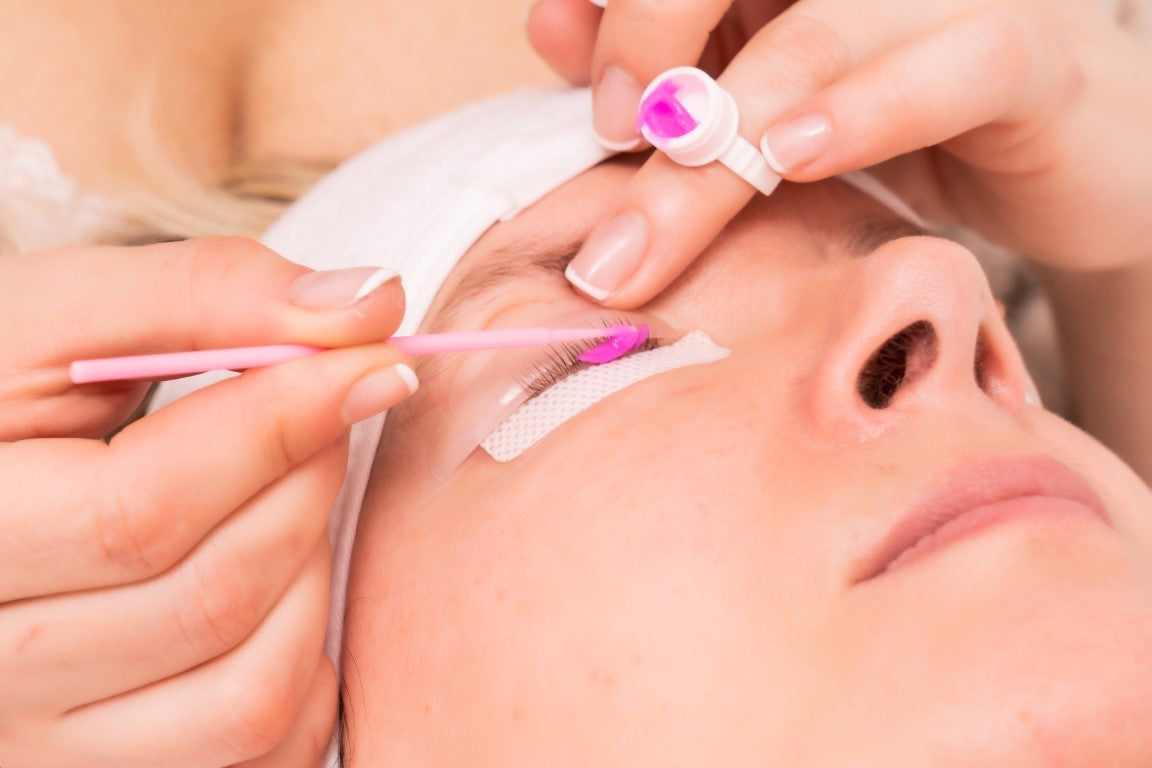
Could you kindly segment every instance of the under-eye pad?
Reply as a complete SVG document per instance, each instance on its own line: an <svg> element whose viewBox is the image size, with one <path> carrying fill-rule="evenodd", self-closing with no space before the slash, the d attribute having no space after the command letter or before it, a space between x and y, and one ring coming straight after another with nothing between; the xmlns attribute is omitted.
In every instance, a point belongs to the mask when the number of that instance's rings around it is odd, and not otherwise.
<svg viewBox="0 0 1152 768"><path fill-rule="evenodd" d="M515 458L574 416L619 390L655 375L687 366L718 361L727 357L731 350L716 344L703 331L694 331L673 344L650 351L637 353L622 359L584 369L554 385L519 408L481 443L481 447L498 461L505 462Z"/></svg>

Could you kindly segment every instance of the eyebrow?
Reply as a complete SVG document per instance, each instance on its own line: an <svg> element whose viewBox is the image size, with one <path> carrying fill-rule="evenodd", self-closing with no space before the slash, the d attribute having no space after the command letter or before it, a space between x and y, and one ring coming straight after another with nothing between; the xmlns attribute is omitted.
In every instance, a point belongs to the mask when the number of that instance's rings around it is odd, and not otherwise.
<svg viewBox="0 0 1152 768"><path fill-rule="evenodd" d="M542 279L554 279L562 276L567 266L582 245L582 240L576 240L558 245L536 241L512 244L496 250L490 258L468 271L449 295L439 310L434 324L437 329L455 327L457 318L465 306L488 295L511 280L538 277Z"/></svg>
<svg viewBox="0 0 1152 768"><path fill-rule="evenodd" d="M908 237L937 236L923 227L905 219L896 217L866 217L852 221L851 225L841 230L839 239L842 245L854 256L866 256L880 247L894 240Z"/></svg>
<svg viewBox="0 0 1152 768"><path fill-rule="evenodd" d="M467 305L486 296L509 281L533 277L552 279L562 277L567 266L583 244L582 239L556 245L535 241L504 246L493 253L492 257L468 271L446 299L438 313L435 324L437 328L454 327L459 315ZM836 228L833 232L836 242L853 256L863 257L885 244L904 237L929 236L933 233L903 218L891 217L865 216L854 220L846 226Z"/></svg>

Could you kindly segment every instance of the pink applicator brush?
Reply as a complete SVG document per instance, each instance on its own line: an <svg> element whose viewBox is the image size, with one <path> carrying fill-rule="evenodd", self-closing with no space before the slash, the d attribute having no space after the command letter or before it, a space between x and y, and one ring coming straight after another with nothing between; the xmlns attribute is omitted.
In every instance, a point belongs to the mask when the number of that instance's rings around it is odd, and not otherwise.
<svg viewBox="0 0 1152 768"><path fill-rule="evenodd" d="M69 365L69 376L76 384L139 379L158 379L221 370L237 370L274 365L323 352L325 348L309 345L286 344L80 360ZM648 339L648 326L617 325L603 328L555 328L539 327L431 334L392 337L388 343L411 355L540 346L601 338L606 339L577 357L584 362L600 364L614 360L638 348Z"/></svg>

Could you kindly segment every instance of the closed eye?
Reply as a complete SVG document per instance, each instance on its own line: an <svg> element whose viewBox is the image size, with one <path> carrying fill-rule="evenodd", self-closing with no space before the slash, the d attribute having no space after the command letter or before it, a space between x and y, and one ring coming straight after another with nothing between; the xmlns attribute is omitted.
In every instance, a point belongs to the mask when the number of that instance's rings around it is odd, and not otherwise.
<svg viewBox="0 0 1152 768"><path fill-rule="evenodd" d="M529 400L541 394L551 387L579 371L593 366L578 359L580 355L598 345L600 340L592 339L558 345L550 346L543 356L531 363L526 370L516 377L516 381L527 394ZM641 344L623 356L624 357L640 352L653 350L662 345L659 339L649 335ZM624 317L618 317L606 322L605 326L629 324L630 320Z"/></svg>

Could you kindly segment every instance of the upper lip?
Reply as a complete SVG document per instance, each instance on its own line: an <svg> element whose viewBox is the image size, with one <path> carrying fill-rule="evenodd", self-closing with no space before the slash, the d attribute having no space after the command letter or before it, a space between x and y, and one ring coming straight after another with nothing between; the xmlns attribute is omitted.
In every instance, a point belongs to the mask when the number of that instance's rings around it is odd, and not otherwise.
<svg viewBox="0 0 1152 768"><path fill-rule="evenodd" d="M1110 524L1109 516L1098 494L1084 478L1049 456L1039 455L1023 457L992 457L966 462L946 472L940 480L931 484L905 511L872 550L863 559L856 570L855 584L879 576L902 553L952 520L973 509L1003 501L1026 497L1044 497L1075 500L1086 505L1105 522Z"/></svg>

